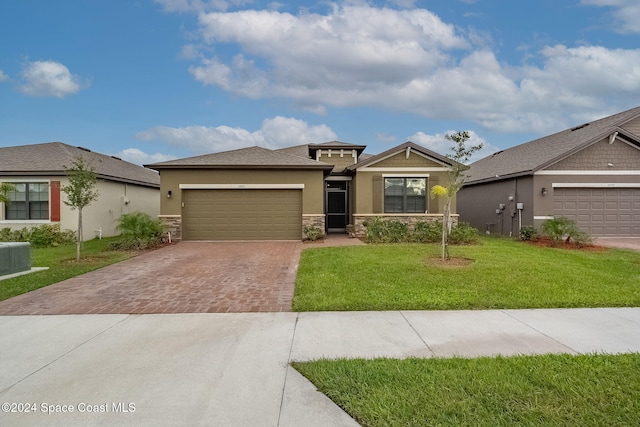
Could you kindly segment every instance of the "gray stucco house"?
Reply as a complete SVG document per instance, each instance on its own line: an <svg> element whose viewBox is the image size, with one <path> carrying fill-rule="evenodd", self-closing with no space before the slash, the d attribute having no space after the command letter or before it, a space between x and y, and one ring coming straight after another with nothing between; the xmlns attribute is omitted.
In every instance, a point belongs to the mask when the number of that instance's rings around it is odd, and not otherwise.
<svg viewBox="0 0 640 427"><path fill-rule="evenodd" d="M466 221L484 232L505 235L517 235L521 226L532 225L539 227L545 219L563 216L574 220L581 229L593 236L640 236L640 106L633 109L585 124L495 153L472 164L465 184L458 194L458 211L461 221Z"/></svg>

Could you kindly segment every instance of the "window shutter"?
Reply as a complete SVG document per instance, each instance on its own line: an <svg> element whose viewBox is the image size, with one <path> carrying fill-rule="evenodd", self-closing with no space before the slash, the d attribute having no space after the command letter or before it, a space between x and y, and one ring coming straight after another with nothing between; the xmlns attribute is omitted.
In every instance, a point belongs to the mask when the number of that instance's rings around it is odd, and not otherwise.
<svg viewBox="0 0 640 427"><path fill-rule="evenodd" d="M60 181L50 181L50 220L53 222L59 222L61 218L60 217L60 194L61 190L60 185Z"/></svg>
<svg viewBox="0 0 640 427"><path fill-rule="evenodd" d="M382 175L374 175L372 178L372 209L373 213L383 213L383 208L382 210L384 193Z"/></svg>

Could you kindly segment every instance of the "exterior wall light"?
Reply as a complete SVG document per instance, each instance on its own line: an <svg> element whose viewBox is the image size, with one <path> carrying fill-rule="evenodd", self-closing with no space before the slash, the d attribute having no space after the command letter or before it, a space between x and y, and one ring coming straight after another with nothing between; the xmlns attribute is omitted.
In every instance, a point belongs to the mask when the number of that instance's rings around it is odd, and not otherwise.
<svg viewBox="0 0 640 427"><path fill-rule="evenodd" d="M167 194L167 198L171 198L172 196L172 191L170 190L168 190Z"/></svg>
<svg viewBox="0 0 640 427"><path fill-rule="evenodd" d="M541 192L542 196L546 196L548 195L548 191L546 187L542 187L542 188Z"/></svg>

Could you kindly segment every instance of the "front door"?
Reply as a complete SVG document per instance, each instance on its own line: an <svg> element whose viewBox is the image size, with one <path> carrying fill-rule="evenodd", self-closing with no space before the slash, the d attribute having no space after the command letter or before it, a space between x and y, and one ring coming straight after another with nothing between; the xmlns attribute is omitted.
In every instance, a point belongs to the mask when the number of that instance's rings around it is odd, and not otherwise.
<svg viewBox="0 0 640 427"><path fill-rule="evenodd" d="M345 232L348 221L348 181L326 181L326 208L327 230L329 232Z"/></svg>

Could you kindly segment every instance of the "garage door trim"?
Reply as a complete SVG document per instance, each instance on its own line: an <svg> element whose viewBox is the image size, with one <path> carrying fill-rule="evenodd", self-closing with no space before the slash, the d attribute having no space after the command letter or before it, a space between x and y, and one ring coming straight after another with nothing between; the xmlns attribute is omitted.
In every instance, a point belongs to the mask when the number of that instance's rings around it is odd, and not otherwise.
<svg viewBox="0 0 640 427"><path fill-rule="evenodd" d="M190 190L213 190L236 189L304 189L304 184L179 184L179 189Z"/></svg>
<svg viewBox="0 0 640 427"><path fill-rule="evenodd" d="M552 183L552 188L640 188L640 183Z"/></svg>

